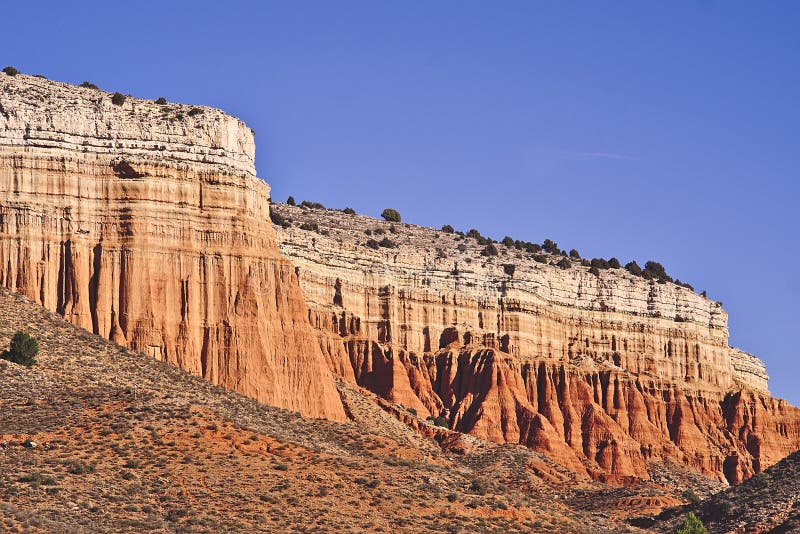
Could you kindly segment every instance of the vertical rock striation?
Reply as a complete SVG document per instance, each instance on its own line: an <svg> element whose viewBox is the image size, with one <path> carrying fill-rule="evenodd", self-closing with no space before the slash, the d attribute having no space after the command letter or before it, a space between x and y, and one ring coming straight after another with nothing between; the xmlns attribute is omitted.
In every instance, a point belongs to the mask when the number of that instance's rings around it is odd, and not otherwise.
<svg viewBox="0 0 800 534"><path fill-rule="evenodd" d="M684 464L710 476L737 483L800 447L800 410L769 396L765 367L760 360L728 345L727 314L719 304L678 285L645 280L620 269L603 270L598 276L576 263L566 270L555 265L561 258L550 256L538 262L525 252L498 244L499 256L483 256L477 241L413 225L393 224L331 210L309 209L275 204L272 208L293 223L277 230L280 249L296 265L312 323L334 372L424 416L443 417L451 428L499 442L523 443L577 470L614 483L647 476L650 463L667 460ZM366 241L386 237L397 246L371 248Z"/></svg>
<svg viewBox="0 0 800 534"><path fill-rule="evenodd" d="M307 318L306 308L293 266L280 255L269 219L269 186L255 176L253 134L242 122L217 110L127 98L122 105L114 105L108 93L21 75L12 77L0 74L0 284L30 297L83 328L186 369L219 384L266 402L318 417L344 419L344 412L329 370Z"/></svg>

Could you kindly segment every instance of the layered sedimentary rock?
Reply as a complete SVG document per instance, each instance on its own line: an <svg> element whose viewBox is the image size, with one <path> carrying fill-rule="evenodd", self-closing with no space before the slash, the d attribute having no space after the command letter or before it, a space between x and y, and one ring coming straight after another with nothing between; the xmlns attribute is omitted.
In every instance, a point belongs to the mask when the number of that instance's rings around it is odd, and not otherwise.
<svg viewBox="0 0 800 534"><path fill-rule="evenodd" d="M732 348L730 353L734 379L738 382L760 391L768 392L768 383L769 377L767 373L766 367L762 361L755 356L736 348Z"/></svg>
<svg viewBox="0 0 800 534"><path fill-rule="evenodd" d="M269 220L269 187L255 176L253 134L242 122L217 110L126 98L122 105L114 105L109 94L92 88L79 88L34 77L0 75L0 285L23 293L76 324L126 346L179 366L262 401L314 416L342 419L345 413L308 318L293 266L280 256Z"/></svg>
<svg viewBox="0 0 800 534"><path fill-rule="evenodd" d="M440 417L454 429L497 441L524 443L580 471L611 481L647 476L649 462L664 459L683 463L711 476L737 482L800 447L800 412L786 403L770 398L763 362L728 345L727 315L719 304L676 284L646 280L619 269L603 270L598 276L577 263L565 270L554 264L562 258L550 256L543 264L521 250L497 244L498 256L481 256L482 244L458 235L410 225L394 224L332 210L311 209L275 204L272 209L291 223L277 229L280 250L296 265L314 326L332 370L392 401L413 409L422 417Z"/></svg>

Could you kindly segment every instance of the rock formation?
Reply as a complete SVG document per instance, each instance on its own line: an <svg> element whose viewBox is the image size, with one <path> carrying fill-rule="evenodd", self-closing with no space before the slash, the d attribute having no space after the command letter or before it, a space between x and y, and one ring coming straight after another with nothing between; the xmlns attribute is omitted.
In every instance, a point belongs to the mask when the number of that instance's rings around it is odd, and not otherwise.
<svg viewBox="0 0 800 534"><path fill-rule="evenodd" d="M612 482L649 477L655 462L676 461L717 479L738 483L800 447L800 411L769 395L763 362L728 345L727 316L721 305L674 283L656 283L614 268L595 274L578 264L562 269L554 256L531 257L529 253L499 244L499 256L483 256L476 241L453 234L328 210L272 205L291 223L274 233L270 220L269 187L255 176L253 133L240 121L217 110L127 98L120 102L101 90L64 85L36 77L0 75L0 282L86 329L259 400L317 417L346 418L333 375L363 386L396 405L392 409L414 428L413 413L454 429L500 443L520 443L544 453L574 471Z"/></svg>
<svg viewBox="0 0 800 534"><path fill-rule="evenodd" d="M189 370L219 384L266 402L318 417L344 419L344 412L334 383L307 319L306 309L292 265L279 254L269 219L269 187L255 176L253 134L242 122L215 109L152 102L128 97L120 106L112 103L110 94L91 88L80 88L29 76L0 76L0 284L30 297L75 324L127 346Z"/></svg>
<svg viewBox="0 0 800 534"><path fill-rule="evenodd" d="M677 461L718 479L738 482L800 447L800 411L769 396L763 362L728 345L727 315L719 304L676 284L646 280L619 269L602 270L599 277L577 263L565 270L555 265L560 256L537 263L528 253L498 244L499 256L482 256L477 241L454 234L334 211L274 204L272 208L292 224L277 229L280 250L297 266L301 285L323 349L334 372L414 411L422 417L442 417L451 428L499 442L524 443L575 469L604 480L622 482L631 477L648 477L648 462L659 460ZM396 247L365 247L368 239L387 237Z"/></svg>

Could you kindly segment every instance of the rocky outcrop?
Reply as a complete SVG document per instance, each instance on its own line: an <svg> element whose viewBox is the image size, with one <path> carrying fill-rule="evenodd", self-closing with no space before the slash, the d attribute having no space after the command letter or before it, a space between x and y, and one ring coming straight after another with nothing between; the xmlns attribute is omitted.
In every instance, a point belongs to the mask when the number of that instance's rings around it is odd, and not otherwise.
<svg viewBox="0 0 800 534"><path fill-rule="evenodd" d="M768 393L768 383L769 377L764 363L758 358L737 348L732 348L730 352L733 375L734 381L760 391Z"/></svg>
<svg viewBox="0 0 800 534"><path fill-rule="evenodd" d="M269 219L269 187L255 176L253 134L242 122L215 109L150 102L129 97L120 105L113 104L108 93L21 75L12 77L0 74L0 284L30 297L75 324L127 346L182 367L219 384L266 402L314 416L341 419L345 416L334 382L307 317L306 308L292 265L279 254Z"/></svg>
<svg viewBox="0 0 800 534"><path fill-rule="evenodd" d="M612 482L648 477L649 462L666 460L681 463L712 477L736 483L800 447L800 411L769 396L763 363L728 346L727 315L719 304L678 285L645 280L620 269L602 270L599 276L577 264L564 270L554 264L561 258L550 256L543 264L520 250L498 244L498 256L483 256L476 240L413 225L395 224L335 211L277 205L272 208L291 223L285 227L276 227L280 250L297 266L310 317L332 370L388 399L415 410L422 417L442 417L450 428L499 442L523 443L578 471ZM388 247L365 246L386 238Z"/></svg>

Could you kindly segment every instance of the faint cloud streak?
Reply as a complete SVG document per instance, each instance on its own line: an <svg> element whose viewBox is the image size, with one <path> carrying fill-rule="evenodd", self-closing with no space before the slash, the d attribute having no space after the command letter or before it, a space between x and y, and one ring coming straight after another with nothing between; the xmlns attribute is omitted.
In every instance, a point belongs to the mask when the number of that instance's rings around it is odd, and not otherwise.
<svg viewBox="0 0 800 534"><path fill-rule="evenodd" d="M615 160L636 161L640 158L624 154L603 152L581 152L569 151L564 153L564 157L575 159L602 159Z"/></svg>

